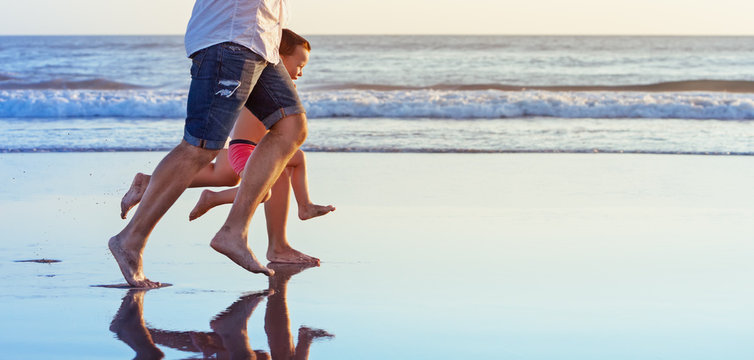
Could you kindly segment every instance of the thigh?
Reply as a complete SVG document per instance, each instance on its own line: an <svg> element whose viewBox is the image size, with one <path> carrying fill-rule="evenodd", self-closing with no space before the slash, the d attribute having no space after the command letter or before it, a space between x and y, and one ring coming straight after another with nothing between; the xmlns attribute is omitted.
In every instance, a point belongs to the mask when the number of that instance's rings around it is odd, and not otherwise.
<svg viewBox="0 0 754 360"><path fill-rule="evenodd" d="M192 56L192 66L191 70L192 80L189 91L184 139L192 145L212 149L222 149L241 109L248 99L252 89L267 66L267 62L262 57L239 45L228 43L221 43L199 51Z"/></svg>
<svg viewBox="0 0 754 360"><path fill-rule="evenodd" d="M270 129L277 121L286 116L305 113L305 110L299 98L294 85L281 61L276 65L270 65L265 68L260 75L247 101L246 106L258 119L260 119L267 129Z"/></svg>
<svg viewBox="0 0 754 360"><path fill-rule="evenodd" d="M222 149L216 157L214 170L218 177L224 179L231 179L237 181L228 181L229 186L233 185L237 185L238 174L234 170L231 165L229 161L228 149Z"/></svg>

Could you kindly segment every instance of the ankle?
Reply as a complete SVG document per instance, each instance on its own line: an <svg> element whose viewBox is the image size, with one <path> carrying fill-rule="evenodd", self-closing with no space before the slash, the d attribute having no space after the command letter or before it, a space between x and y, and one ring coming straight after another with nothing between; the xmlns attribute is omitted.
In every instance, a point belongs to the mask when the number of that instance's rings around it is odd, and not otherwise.
<svg viewBox="0 0 754 360"><path fill-rule="evenodd" d="M299 202L298 205L299 210L304 210L308 208L309 207L314 205L313 202L309 201L307 202L301 201L303 202Z"/></svg>
<svg viewBox="0 0 754 360"><path fill-rule="evenodd" d="M222 226L220 230L218 231L213 239L213 241L216 239L221 241L225 241L233 239L239 239L243 241L247 239L248 231L243 231L231 226L226 224Z"/></svg>
<svg viewBox="0 0 754 360"><path fill-rule="evenodd" d="M293 249L287 242L288 241L275 241L273 245L272 243L268 245L268 252L275 253L285 253Z"/></svg>

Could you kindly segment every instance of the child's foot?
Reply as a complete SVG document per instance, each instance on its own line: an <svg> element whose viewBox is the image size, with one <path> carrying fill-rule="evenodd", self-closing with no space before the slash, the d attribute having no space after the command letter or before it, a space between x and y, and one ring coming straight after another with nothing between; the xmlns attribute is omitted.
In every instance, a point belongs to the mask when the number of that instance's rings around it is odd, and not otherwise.
<svg viewBox="0 0 754 360"><path fill-rule="evenodd" d="M191 221L196 219L204 214L213 207L213 203L212 199L216 192L209 190L203 190L197 203L191 211L189 215L189 220Z"/></svg>
<svg viewBox="0 0 754 360"><path fill-rule="evenodd" d="M337 209L331 205L324 206L310 203L299 207L299 213L298 215L301 220L307 220L316 217L324 215Z"/></svg>
<svg viewBox="0 0 754 360"><path fill-rule="evenodd" d="M281 249L274 249L269 247L266 255L267 259L272 263L301 264L310 264L319 266L320 262L320 259L312 257L288 246Z"/></svg>
<svg viewBox="0 0 754 360"><path fill-rule="evenodd" d="M141 173L137 173L134 178L130 187L126 194L123 197L121 201L121 218L126 220L126 216L129 210L139 203L143 195L150 180L151 176Z"/></svg>

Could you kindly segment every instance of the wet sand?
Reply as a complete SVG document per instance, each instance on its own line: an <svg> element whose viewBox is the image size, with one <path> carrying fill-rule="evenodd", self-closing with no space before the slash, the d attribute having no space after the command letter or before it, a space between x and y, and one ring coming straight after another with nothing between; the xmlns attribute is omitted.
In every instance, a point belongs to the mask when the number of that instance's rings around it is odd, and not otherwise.
<svg viewBox="0 0 754 360"><path fill-rule="evenodd" d="M105 241L125 224L119 217L119 201L136 171L151 171L164 153L50 153L46 154L0 154L0 219L3 231L0 254L0 358L115 359L158 356L173 359L251 354L318 359L454 359L459 357L501 359L751 359L754 355L750 340L754 333L754 291L750 285L754 270L754 157L605 154L393 154L309 153L311 198L338 207L333 214L303 222L291 217L288 235L295 247L322 259L321 267L282 270L276 279L247 273L210 249L208 243L229 210L221 206L189 224L188 215L201 190L189 189L158 225L145 252L145 273L153 280L174 284L170 287L144 292L97 287L124 283ZM262 257L267 249L263 217L260 211L252 223L251 248ZM61 262L15 262L53 259Z"/></svg>

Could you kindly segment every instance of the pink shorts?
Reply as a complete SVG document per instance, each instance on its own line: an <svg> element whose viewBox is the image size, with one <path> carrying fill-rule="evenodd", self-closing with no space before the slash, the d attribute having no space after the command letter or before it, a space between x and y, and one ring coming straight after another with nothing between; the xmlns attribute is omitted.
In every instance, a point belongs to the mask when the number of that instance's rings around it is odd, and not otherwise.
<svg viewBox="0 0 754 360"><path fill-rule="evenodd" d="M234 139L229 142L228 155L229 162L233 170L240 176L243 172L248 159L255 147L257 143L243 139Z"/></svg>

